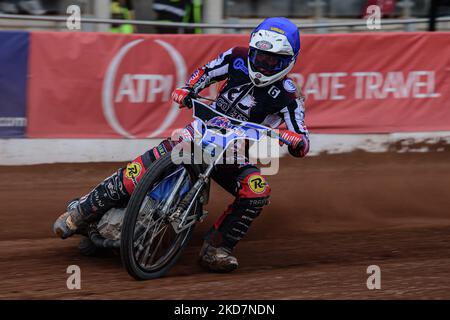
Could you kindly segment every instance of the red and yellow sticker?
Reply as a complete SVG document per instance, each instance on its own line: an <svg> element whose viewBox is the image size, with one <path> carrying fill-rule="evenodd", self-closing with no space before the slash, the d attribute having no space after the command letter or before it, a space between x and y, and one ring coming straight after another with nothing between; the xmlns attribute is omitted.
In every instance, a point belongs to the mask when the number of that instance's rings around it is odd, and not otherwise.
<svg viewBox="0 0 450 320"><path fill-rule="evenodd" d="M250 188L254 193L259 194L263 193L266 189L266 182L264 178L260 175L254 175L250 177L248 181L248 184Z"/></svg>
<svg viewBox="0 0 450 320"><path fill-rule="evenodd" d="M141 166L140 164L136 162L132 162L127 165L125 172L125 176L129 179L134 179L138 177L141 173Z"/></svg>

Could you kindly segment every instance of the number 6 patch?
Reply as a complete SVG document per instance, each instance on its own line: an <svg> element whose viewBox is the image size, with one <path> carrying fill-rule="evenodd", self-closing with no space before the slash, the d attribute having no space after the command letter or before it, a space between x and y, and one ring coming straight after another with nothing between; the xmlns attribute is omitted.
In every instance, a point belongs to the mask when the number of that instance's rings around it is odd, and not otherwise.
<svg viewBox="0 0 450 320"><path fill-rule="evenodd" d="M279 94L281 91L281 90L277 88L277 87L273 85L269 90L268 92L270 96L273 96L271 97L276 98Z"/></svg>

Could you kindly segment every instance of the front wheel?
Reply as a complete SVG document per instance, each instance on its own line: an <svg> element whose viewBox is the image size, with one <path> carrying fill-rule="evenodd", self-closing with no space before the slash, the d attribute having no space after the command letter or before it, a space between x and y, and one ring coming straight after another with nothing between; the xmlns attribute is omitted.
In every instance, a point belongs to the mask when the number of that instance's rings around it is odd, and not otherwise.
<svg viewBox="0 0 450 320"><path fill-rule="evenodd" d="M120 251L122 261L128 273L137 280L145 280L163 277L177 261L192 235L195 223L177 234L168 218L175 210L185 194L195 184L196 176L193 167L173 164L169 153L156 161L149 167L132 194L125 215L122 228ZM168 197L178 181L182 186L168 204ZM201 209L201 205L197 200L188 216L196 215Z"/></svg>

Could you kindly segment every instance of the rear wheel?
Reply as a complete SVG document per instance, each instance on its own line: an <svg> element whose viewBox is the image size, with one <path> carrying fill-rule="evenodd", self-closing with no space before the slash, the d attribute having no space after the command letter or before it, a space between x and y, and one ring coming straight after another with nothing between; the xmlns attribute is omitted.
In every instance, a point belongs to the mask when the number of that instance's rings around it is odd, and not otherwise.
<svg viewBox="0 0 450 320"><path fill-rule="evenodd" d="M160 277L167 273L176 262L187 244L192 234L195 224L178 233L177 234L168 219L169 215L175 211L183 196L183 192L178 192L169 204L167 196L173 188L173 183L169 190L166 190L166 194L162 193L159 198L153 195L154 190L161 187L168 179L181 180L185 189L191 188L195 181L196 177L192 167L173 164L169 153L153 163L145 173L131 196L124 219L121 234L121 245L120 250L122 261L128 273L137 280L145 280ZM196 215L201 206L197 201L189 215ZM164 215L161 209L164 207L168 209ZM182 172L186 173L182 179Z"/></svg>

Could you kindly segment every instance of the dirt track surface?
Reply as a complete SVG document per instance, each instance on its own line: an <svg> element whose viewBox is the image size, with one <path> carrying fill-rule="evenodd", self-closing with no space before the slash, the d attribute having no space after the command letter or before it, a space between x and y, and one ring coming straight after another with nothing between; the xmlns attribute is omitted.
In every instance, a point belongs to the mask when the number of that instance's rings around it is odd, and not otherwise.
<svg viewBox="0 0 450 320"><path fill-rule="evenodd" d="M73 238L63 241L53 237L51 227L55 218L63 211L68 200L86 193L121 164L63 164L0 168L0 299L27 299L138 299L404 299L450 298L450 152L401 154L392 153L380 154L357 153L338 155L325 155L303 159L282 159L279 175L267 177L273 191L270 205L254 223L247 237L240 243L235 252L240 262L240 268L232 274L210 274L195 265L202 235L232 198L217 186L213 187L209 218L197 227L193 240L177 265L165 278L144 282L138 282L130 278L121 265L119 256L112 254L91 258L82 256L76 249L78 239ZM82 290L68 290L66 268L75 264L81 267ZM367 275L366 270L369 265L378 265L381 269L381 290L368 290L366 286Z"/></svg>

